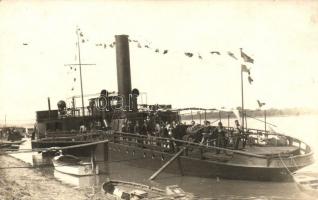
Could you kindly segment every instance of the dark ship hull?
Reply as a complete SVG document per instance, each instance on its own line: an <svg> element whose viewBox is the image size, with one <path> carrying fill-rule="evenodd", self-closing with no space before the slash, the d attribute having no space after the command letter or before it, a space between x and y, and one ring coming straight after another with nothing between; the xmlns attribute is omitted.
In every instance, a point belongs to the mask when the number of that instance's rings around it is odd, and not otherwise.
<svg viewBox="0 0 318 200"><path fill-rule="evenodd" d="M134 137L130 137L131 134L127 134L121 133L118 138L108 143L108 158L110 162L119 162L141 168L145 168L153 170L157 170L173 157L179 149L183 147L186 149L180 157L169 165L165 170L165 172L190 176L195 176L209 178L218 178L247 180L268 181L288 181L292 180L291 173L313 163L313 153L307 149L301 149L302 153L297 152L296 155L289 154L273 155L261 155L228 149L217 155L214 148L188 142L182 142L176 139L175 142L180 142L178 147L173 150L165 148L158 147L158 143L162 142L166 143L167 139L157 138L154 145L149 144L149 139L143 140L145 144L140 144L141 139L136 138L136 142L132 142ZM273 147L264 147L267 148L275 148ZM128 136L125 140L125 135Z"/></svg>

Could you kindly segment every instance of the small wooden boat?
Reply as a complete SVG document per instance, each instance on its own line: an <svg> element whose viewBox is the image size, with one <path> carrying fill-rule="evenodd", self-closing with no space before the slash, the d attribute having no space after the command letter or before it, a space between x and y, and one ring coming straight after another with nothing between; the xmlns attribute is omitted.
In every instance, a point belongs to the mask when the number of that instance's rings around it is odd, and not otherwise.
<svg viewBox="0 0 318 200"><path fill-rule="evenodd" d="M94 168L91 162L83 162L82 160L75 156L71 155L58 155L60 156L55 156L52 160L54 166L57 171L68 174L73 175L80 176L84 176L98 174L99 172L98 167Z"/></svg>
<svg viewBox="0 0 318 200"><path fill-rule="evenodd" d="M158 200L175 199L185 200L188 199L194 199L194 196L190 193L185 192L179 187L177 185L167 186L165 191L158 188L145 185L132 182L128 182L116 180L107 180L102 186L102 190L108 199L118 200L123 199L127 200L150 199Z"/></svg>
<svg viewBox="0 0 318 200"><path fill-rule="evenodd" d="M298 174L294 174L293 177L293 178L299 189L305 193L309 194L307 195L316 196L317 198L318 194L318 177L313 176L313 175L302 173Z"/></svg>
<svg viewBox="0 0 318 200"><path fill-rule="evenodd" d="M14 141L0 140L0 149L3 148L10 149L15 150L13 149L18 149L21 144L25 142L25 140L18 141Z"/></svg>

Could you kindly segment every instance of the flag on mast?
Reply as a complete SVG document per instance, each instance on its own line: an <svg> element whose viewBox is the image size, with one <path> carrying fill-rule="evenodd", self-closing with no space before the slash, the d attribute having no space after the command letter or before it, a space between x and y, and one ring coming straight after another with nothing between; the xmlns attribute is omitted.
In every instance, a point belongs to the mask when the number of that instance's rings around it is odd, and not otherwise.
<svg viewBox="0 0 318 200"><path fill-rule="evenodd" d="M229 56L236 60L238 60L234 54L235 53L233 53L229 51L227 52Z"/></svg>
<svg viewBox="0 0 318 200"><path fill-rule="evenodd" d="M248 80L251 85L253 81L254 81L251 76L248 76Z"/></svg>
<svg viewBox="0 0 318 200"><path fill-rule="evenodd" d="M241 57L243 58L244 62L254 63L254 59L253 59L245 53L242 51L242 48L241 50Z"/></svg>
<svg viewBox="0 0 318 200"><path fill-rule="evenodd" d="M246 73L250 74L250 69L248 69L246 65L242 64L241 63L241 67L243 72L248 72Z"/></svg>
<svg viewBox="0 0 318 200"><path fill-rule="evenodd" d="M249 68L246 66L250 63L254 63L254 59L249 56L245 53L243 52L242 48L240 49L241 55L242 60L243 58L243 63L241 64L241 68L242 72L244 72L248 73L248 80L251 85L253 81L254 81L252 77L251 76L250 68Z"/></svg>

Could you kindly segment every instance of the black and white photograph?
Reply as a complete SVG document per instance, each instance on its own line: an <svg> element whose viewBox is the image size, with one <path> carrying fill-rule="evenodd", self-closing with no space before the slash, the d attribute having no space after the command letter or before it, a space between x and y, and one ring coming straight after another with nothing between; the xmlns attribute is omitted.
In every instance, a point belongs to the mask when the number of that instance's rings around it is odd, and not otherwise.
<svg viewBox="0 0 318 200"><path fill-rule="evenodd" d="M318 1L314 0L214 0L190 1L140 0L133 1L97 0L88 1L82 0L0 0L0 200L115 200L164 199L189 200L193 199L218 200L318 200L318 157L316 152L318 144Z"/></svg>

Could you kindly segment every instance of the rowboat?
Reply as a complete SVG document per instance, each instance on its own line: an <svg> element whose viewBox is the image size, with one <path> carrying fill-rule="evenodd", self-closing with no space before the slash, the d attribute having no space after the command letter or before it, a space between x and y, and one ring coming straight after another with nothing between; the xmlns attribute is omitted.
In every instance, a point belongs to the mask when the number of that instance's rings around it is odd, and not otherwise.
<svg viewBox="0 0 318 200"><path fill-rule="evenodd" d="M131 200L146 199L162 200L169 199L179 199L181 200L192 199L196 198L190 193L184 192L181 188L176 185L167 186L165 190L137 183L115 180L108 180L102 184L102 191L108 199L112 199L116 200L123 199Z"/></svg>
<svg viewBox="0 0 318 200"><path fill-rule="evenodd" d="M71 155L58 155L60 156L55 156L52 160L55 170L63 173L72 175L81 176L85 176L97 174L99 173L98 167L94 168L91 162L84 162L79 158L75 156Z"/></svg>
<svg viewBox="0 0 318 200"><path fill-rule="evenodd" d="M25 142L25 140L18 141L14 141L0 140L0 150L1 148L14 149L18 149L21 144Z"/></svg>

